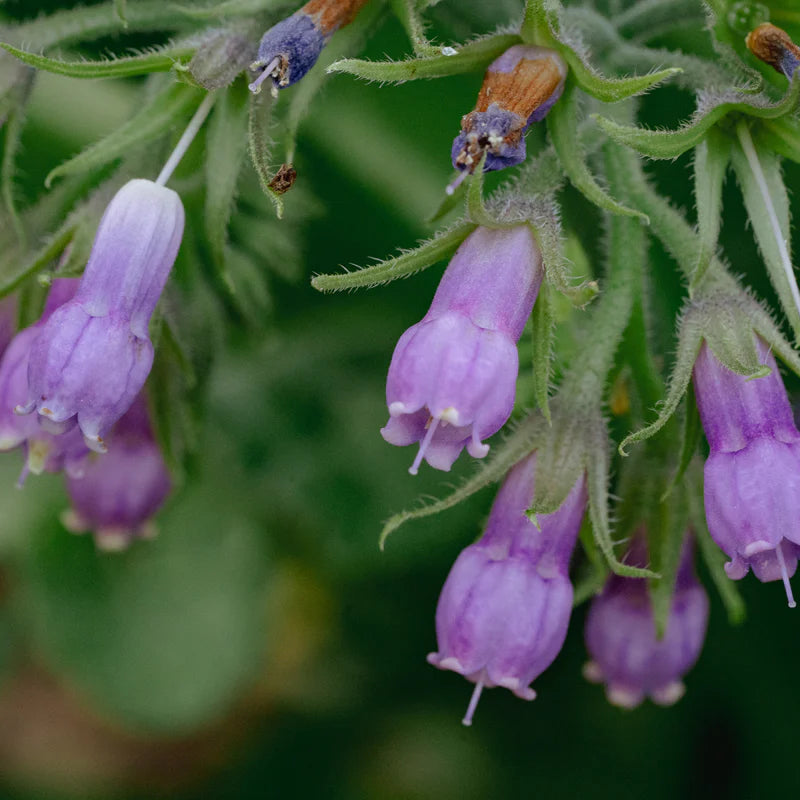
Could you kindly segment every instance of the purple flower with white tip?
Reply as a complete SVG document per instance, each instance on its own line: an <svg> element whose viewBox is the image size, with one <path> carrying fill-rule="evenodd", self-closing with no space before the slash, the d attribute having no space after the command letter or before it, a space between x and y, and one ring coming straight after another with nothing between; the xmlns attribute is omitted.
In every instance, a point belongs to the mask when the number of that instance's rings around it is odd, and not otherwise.
<svg viewBox="0 0 800 800"><path fill-rule="evenodd" d="M155 534L152 518L162 505L171 490L170 477L160 450L153 436L144 397L140 394L127 412L116 424L110 435L111 446L107 455L94 454L88 460L83 474L79 477L67 477L67 489L73 506L63 519L66 527L76 533L92 531L98 547L105 550L123 550L136 538L152 538Z"/></svg>
<svg viewBox="0 0 800 800"><path fill-rule="evenodd" d="M257 59L251 64L251 69L260 71L258 77L248 86L253 93L258 93L263 82L271 78L273 94L297 82L314 66L325 46L336 31L352 21L366 0L311 0L289 17L277 23L264 34L260 42Z"/></svg>
<svg viewBox="0 0 800 800"><path fill-rule="evenodd" d="M127 411L142 387L153 363L153 350L147 327L176 257L182 237L184 222L183 206L176 192L151 181L138 179L124 185L113 198L101 220L89 260L75 297L56 310L44 325L31 350L28 371L29 390L25 401L17 409L22 415L35 411L48 422L51 430L64 432L77 423L89 448L104 452L103 438L115 422Z"/></svg>
<svg viewBox="0 0 800 800"><path fill-rule="evenodd" d="M646 580L612 575L608 580L601 594L592 601L587 618L585 634L587 648L592 659L584 669L585 678L596 683L605 683L607 699L613 704L628 709L636 707L648 696L658 705L671 706L683 696L685 689L682 679L698 659L705 637L709 612L708 596L695 575L692 562L692 548L687 540L684 545L665 632L662 638L658 639ZM644 559L633 559L641 566L645 566Z"/></svg>
<svg viewBox="0 0 800 800"><path fill-rule="evenodd" d="M545 48L523 45L515 45L506 51L489 66L474 110L462 118L461 131L453 142L451 153L453 166L463 173L447 188L450 194L467 174L473 173L485 153L484 171L494 171L522 163L526 158L525 133L531 125L543 119L562 94L567 71L565 63L555 51Z"/></svg>
<svg viewBox="0 0 800 800"><path fill-rule="evenodd" d="M764 342L758 338L757 345L762 362L772 370L768 376L748 379L729 370L718 361L705 342L695 363L693 377L698 409L711 452L704 469L705 510L709 531L713 539L732 560L724 568L731 579L741 579L751 567L760 581L783 580L790 606L795 607L788 578L794 574L800 554L800 437L775 359Z"/></svg>
<svg viewBox="0 0 800 800"><path fill-rule="evenodd" d="M40 474L44 471L57 472L63 469L69 473L80 474L88 451L79 432L73 431L62 434L47 429L47 420L29 416L21 416L13 410L28 397L28 367L31 350L45 323L58 308L74 296L78 283L78 279L56 279L52 284L42 316L37 323L18 332L7 346L0 361L0 451L7 451L22 446L25 452L25 463L18 485L23 484L28 473Z"/></svg>
<svg viewBox="0 0 800 800"><path fill-rule="evenodd" d="M490 448L481 441L499 430L513 411L518 365L516 344L533 307L542 279L541 254L527 225L512 228L495 230L479 226L461 245L446 270L425 318L405 332L396 346L388 374L386 395L390 418L381 432L387 442L400 446L420 442L420 450L409 472L415 475L423 458L434 468L448 471L465 445L473 457L484 457Z"/></svg>
<svg viewBox="0 0 800 800"><path fill-rule="evenodd" d="M525 515L533 499L536 458L533 454L515 466L509 473L494 502L485 531L480 540L464 549L451 569L439 599L436 615L438 652L428 655L428 662L441 669L454 670L476 684L464 722L469 725L482 689L501 685L526 701L536 698L530 683L551 664L563 645L572 609L573 589L568 573L569 562L585 510L587 497L583 475L577 482L557 512L537 517L539 528Z"/></svg>

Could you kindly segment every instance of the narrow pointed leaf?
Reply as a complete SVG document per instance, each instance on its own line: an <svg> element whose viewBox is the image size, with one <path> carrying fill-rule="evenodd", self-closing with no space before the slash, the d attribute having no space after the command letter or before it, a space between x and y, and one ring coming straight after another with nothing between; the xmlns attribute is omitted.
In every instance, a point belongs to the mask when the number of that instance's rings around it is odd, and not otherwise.
<svg viewBox="0 0 800 800"><path fill-rule="evenodd" d="M553 348L555 325L550 289L547 284L543 284L534 306L532 318L534 398L545 419L550 423L551 417L549 406L549 393L552 370Z"/></svg>
<svg viewBox="0 0 800 800"><path fill-rule="evenodd" d="M3 145L2 160L0 164L0 193L19 242L24 246L25 240L25 231L18 213L15 195L16 156L19 148L23 125L23 109L21 105L17 105L9 114L2 128L3 132Z"/></svg>
<svg viewBox="0 0 800 800"><path fill-rule="evenodd" d="M226 273L225 261L228 225L234 206L236 186L246 151L246 137L248 122L248 90L241 81L221 94L208 125L205 168L206 178L205 229L214 264L221 273Z"/></svg>
<svg viewBox="0 0 800 800"><path fill-rule="evenodd" d="M154 97L152 101L126 123L101 140L93 144L71 159L63 163L50 172L45 183L49 187L55 178L95 169L125 155L131 148L151 141L166 132L180 119L187 116L199 102L198 92L181 85L174 84L169 86Z"/></svg>
<svg viewBox="0 0 800 800"><path fill-rule="evenodd" d="M582 152L579 139L575 134L578 124L578 113L577 100L574 89L568 86L561 98L552 108L547 118L548 131L562 166L570 181L588 200L603 209L615 214L638 217L647 222L647 216L637 210L629 208L617 202L599 185L589 170Z"/></svg>
<svg viewBox="0 0 800 800"><path fill-rule="evenodd" d="M347 73L366 80L397 83L426 78L437 78L485 69L491 62L511 46L520 42L519 36L512 34L497 34L457 47L454 55L440 55L409 59L404 61L373 62L355 59L346 59L338 61L328 67L328 72L338 72Z"/></svg>
<svg viewBox="0 0 800 800"><path fill-rule="evenodd" d="M661 500L663 503L682 480L696 452L702 436L702 427L695 399L693 385L690 381L687 388L681 439L681 447L678 466L675 474Z"/></svg>
<svg viewBox="0 0 800 800"><path fill-rule="evenodd" d="M127 27L127 19L126 15L127 11L127 0L114 0L114 7L117 14L124 27Z"/></svg>
<svg viewBox="0 0 800 800"><path fill-rule="evenodd" d="M730 144L728 139L712 128L705 140L700 143L695 150L694 168L695 202L697 210L700 252L691 282L692 287L697 286L705 274L716 252L722 212L722 189L730 158Z"/></svg>
<svg viewBox="0 0 800 800"><path fill-rule="evenodd" d="M441 49L431 45L425 35L424 24L419 13L419 5L416 0L391 0L392 10L401 23L407 34L416 54L427 56L441 54Z"/></svg>
<svg viewBox="0 0 800 800"><path fill-rule="evenodd" d="M515 464L532 452L539 437L547 423L541 415L534 414L522 421L517 427L504 441L497 445L488 458L481 462L475 474L445 498L424 504L416 509L409 510L393 515L385 524L381 532L379 542L382 550L389 535L406 522L437 514L452 507L488 485L500 481Z"/></svg>
<svg viewBox="0 0 800 800"><path fill-rule="evenodd" d="M273 141L269 133L269 125L274 104L274 100L269 92L262 92L250 97L248 132L249 149L251 160L259 180L260 185L264 193L273 203L277 217L282 219L284 206L281 195L273 189L272 182L277 172L270 162Z"/></svg>
<svg viewBox="0 0 800 800"><path fill-rule="evenodd" d="M761 148L756 150L747 132L742 129L742 147L735 145L732 152L734 169L743 194L749 220L772 283L778 295L784 312L794 331L796 340L800 341L800 292L798 288L796 274L791 258L791 235L788 194L781 173L779 158L774 154Z"/></svg>
<svg viewBox="0 0 800 800"><path fill-rule="evenodd" d="M606 78L589 67L573 51L562 49L561 52L567 63L575 79L582 89L596 98L604 102L613 103L644 92L668 78L681 72L681 68L670 68L640 76L634 76L616 79Z"/></svg>
<svg viewBox="0 0 800 800"><path fill-rule="evenodd" d="M468 235L475 229L475 225L468 223L460 223L419 246L398 256L352 272L318 275L312 278L311 284L315 289L325 292L341 291L356 288L378 286L400 278L407 277L451 256Z"/></svg>
<svg viewBox="0 0 800 800"><path fill-rule="evenodd" d="M64 61L21 50L9 44L1 43L0 47L24 63L37 69L69 77L90 79L124 77L168 71L181 61L190 57L194 51L193 47L185 46L173 46L138 55L95 61Z"/></svg>
<svg viewBox="0 0 800 800"><path fill-rule="evenodd" d="M759 149L771 150L795 162L800 164L800 120L794 117L785 117L774 120L765 120L754 134L759 145Z"/></svg>

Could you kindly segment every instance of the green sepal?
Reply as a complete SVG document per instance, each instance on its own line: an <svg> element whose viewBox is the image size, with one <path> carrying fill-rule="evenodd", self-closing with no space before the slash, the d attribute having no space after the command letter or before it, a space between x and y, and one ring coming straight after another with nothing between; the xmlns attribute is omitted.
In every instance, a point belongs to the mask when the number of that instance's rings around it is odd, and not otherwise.
<svg viewBox="0 0 800 800"><path fill-rule="evenodd" d="M276 173L270 161L270 156L273 142L269 133L269 126L274 103L271 93L267 92L262 92L250 96L248 131L249 153L262 190L267 197L272 201L276 215L279 219L283 217L284 204L281 195L274 190L271 184Z"/></svg>
<svg viewBox="0 0 800 800"><path fill-rule="evenodd" d="M649 224L647 216L639 211L627 207L617 202L599 185L587 166L584 154L580 145L580 139L574 134L578 127L578 106L575 91L568 83L562 96L549 113L547 119L547 126L550 137L564 171L572 184L591 202L603 209L616 214L637 217Z"/></svg>
<svg viewBox="0 0 800 800"><path fill-rule="evenodd" d="M176 65L178 76L184 78L187 82L210 91L216 90L230 85L254 60L258 48L248 36L236 29L227 28L212 31L196 44L196 49L190 62L186 65L180 64Z"/></svg>
<svg viewBox="0 0 800 800"><path fill-rule="evenodd" d="M791 113L796 109L800 93L800 70L782 99L776 103L771 103L761 96L748 101L719 100L715 103L706 103L704 110L698 110L690 121L680 128L670 131L652 130L619 124L599 115L593 115L600 126L612 139L653 159L674 159L699 143L713 126L733 112L762 119L775 119Z"/></svg>
<svg viewBox="0 0 800 800"><path fill-rule="evenodd" d="M652 606L657 638L662 638L665 634L672 606L676 575L680 565L682 549L688 526L688 514L687 503L682 499L659 502L657 497L647 517L648 552L652 569L659 573L660 577L649 581L648 588Z"/></svg>
<svg viewBox="0 0 800 800"><path fill-rule="evenodd" d="M707 526L704 507L702 467L696 460L692 465L686 482L689 518L700 553L726 610L730 624L735 625L741 624L746 616L746 607L734 581L729 578L724 570L724 565L728 559L712 539Z"/></svg>
<svg viewBox="0 0 800 800"><path fill-rule="evenodd" d="M551 424L551 414L549 406L549 393L551 380L555 326L555 317L553 311L553 300L550 295L551 290L548 284L543 283L541 287L533 309L531 330L533 361L532 365L533 383L533 396L539 408L547 421Z"/></svg>
<svg viewBox="0 0 800 800"><path fill-rule="evenodd" d="M248 124L248 91L244 81L239 81L227 90L221 91L208 126L205 165L205 231L214 265L223 278L226 273L226 254L229 222L234 209L237 183L246 151L246 136Z"/></svg>
<svg viewBox="0 0 800 800"><path fill-rule="evenodd" d="M384 525L379 538L379 545L382 550L389 535L406 522L434 515L451 508L490 484L499 482L513 466L533 451L542 434L548 426L542 415L532 414L521 422L502 442L494 447L491 454L480 463L474 475L465 481L445 498L425 503L417 508L404 511L390 517Z"/></svg>
<svg viewBox="0 0 800 800"><path fill-rule="evenodd" d="M552 0L526 0L523 15L523 19L520 29L521 36L526 43L541 46L552 46L555 42L552 31L558 29L557 11L560 7L560 2L557 7Z"/></svg>
<svg viewBox="0 0 800 800"><path fill-rule="evenodd" d="M695 202L698 218L698 230L700 251L690 284L695 289L703 278L715 255L721 222L722 204L722 189L730 158L730 140L718 131L712 128L705 140L701 141L695 149L694 158L694 174Z"/></svg>
<svg viewBox="0 0 800 800"><path fill-rule="evenodd" d="M391 0L391 8L405 30L408 36L416 55L429 57L441 55L441 47L437 47L431 44L425 35L425 27L419 12L419 3L415 0Z"/></svg>
<svg viewBox="0 0 800 800"><path fill-rule="evenodd" d="M143 108L127 122L99 141L91 145L80 153L52 170L45 179L45 185L49 188L55 178L98 168L126 154L131 148L150 142L165 132L177 121L191 112L198 103L198 92L178 84L171 84L161 91Z"/></svg>
<svg viewBox="0 0 800 800"><path fill-rule="evenodd" d="M344 59L333 63L326 69L330 73L347 73L366 80L393 83L401 83L412 80L444 77L484 69L496 58L513 45L520 43L520 36L513 34L494 34L465 44L456 48L457 52L453 55L441 55L420 57L399 61L375 62L357 59Z"/></svg>
<svg viewBox="0 0 800 800"><path fill-rule="evenodd" d="M353 272L315 275L310 282L315 289L325 292L341 291L365 287L372 288L400 278L405 278L450 257L476 226L472 223L460 222L445 231L438 233L431 239L416 248L389 259Z"/></svg>
<svg viewBox="0 0 800 800"><path fill-rule="evenodd" d="M681 446L678 463L675 473L667 488L660 498L661 502L665 501L682 480L696 452L702 436L702 426L696 403L693 385L691 380L687 387L683 418L681 429Z"/></svg>
<svg viewBox="0 0 800 800"><path fill-rule="evenodd" d="M615 555L608 512L608 492L610 462L606 437L602 446L592 448L588 453L586 468L589 502L589 513L596 541L610 568L617 575L639 578L655 578L660 577L650 569L629 566L619 561Z"/></svg>
<svg viewBox="0 0 800 800"><path fill-rule="evenodd" d="M779 157L763 148L757 149L746 128L739 128L740 142L735 144L732 150L733 167L742 191L748 216L753 232L772 284L779 298L784 312L794 332L795 340L800 342L800 292L791 259L791 232L788 195L781 173Z"/></svg>
<svg viewBox="0 0 800 800"><path fill-rule="evenodd" d="M25 51L6 43L0 43L0 47L27 65L37 69L69 77L90 79L127 77L158 72L168 71L193 55L195 48L187 45L172 45L139 55L92 61L64 61Z"/></svg>
<svg viewBox="0 0 800 800"><path fill-rule="evenodd" d="M654 422L644 428L630 434L623 439L618 448L620 455L627 456L627 449L633 444L646 440L661 430L673 415L685 393L691 379L693 367L702 342L701 328L693 317L686 315L682 321L678 337L678 349L675 362L665 397L658 410L658 417Z"/></svg>
<svg viewBox="0 0 800 800"><path fill-rule="evenodd" d="M24 122L24 103L28 93L30 82L26 81L27 87L20 90L22 96L13 105L7 115L4 125L0 124L3 135L3 146L2 159L0 163L0 192L7 212L19 243L24 249L26 242L26 233L18 212L15 194L16 156L19 148Z"/></svg>
<svg viewBox="0 0 800 800"><path fill-rule="evenodd" d="M587 560L587 569L573 581L574 585L573 606L576 607L600 592L608 576L608 568L595 540L590 519L585 516L580 528L578 537Z"/></svg>
<svg viewBox="0 0 800 800"><path fill-rule="evenodd" d="M493 227L503 226L504 222L497 216L492 214L487 208L483 200L484 166L487 154L484 152L474 172L466 180L467 184L466 199L466 216L473 223L480 226ZM517 224L518 220L513 220L510 224Z"/></svg>

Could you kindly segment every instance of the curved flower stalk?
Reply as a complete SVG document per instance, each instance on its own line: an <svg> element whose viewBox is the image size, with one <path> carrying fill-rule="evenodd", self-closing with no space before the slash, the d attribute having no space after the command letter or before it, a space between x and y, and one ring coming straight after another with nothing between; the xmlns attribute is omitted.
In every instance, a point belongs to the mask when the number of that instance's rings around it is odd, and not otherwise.
<svg viewBox="0 0 800 800"><path fill-rule="evenodd" d="M253 93L259 93L262 82L271 78L273 94L297 82L313 67L326 44L337 30L351 22L367 0L310 0L300 9L268 30L263 36L259 46L257 60L251 64L251 70L259 70L259 76L248 86Z"/></svg>
<svg viewBox="0 0 800 800"><path fill-rule="evenodd" d="M609 703L628 709L635 708L647 697L657 704L667 706L676 703L686 691L682 679L696 662L704 642L709 613L708 596L695 575L692 560L693 549L688 538L684 543L665 630L662 637L658 636L646 580L614 575L610 576L601 594L594 598L590 606L585 629L586 646L592 660L584 668L584 676L593 683L605 683ZM629 561L644 565L645 548L642 539L636 539Z"/></svg>
<svg viewBox="0 0 800 800"><path fill-rule="evenodd" d="M518 365L516 344L533 307L543 276L540 252L527 225L497 230L479 227L465 239L449 264L426 316L399 339L389 369L386 392L390 418L381 433L389 443L402 446L420 442L419 452L409 472L415 475L423 459L435 468L448 471L465 445L472 456L482 459L490 448L482 441L499 430L513 411Z"/></svg>
<svg viewBox="0 0 800 800"><path fill-rule="evenodd" d="M503 686L524 700L533 700L536 694L529 684L552 663L563 645L571 613L573 592L568 573L569 562L587 502L586 485L583 477L573 486L562 506L553 513L538 517L538 528L525 514L533 499L537 455L531 454L510 471L496 498L483 536L459 555L443 587L436 613L438 651L427 656L430 663L438 668L458 672L476 685L463 723L469 726L482 689Z"/></svg>
<svg viewBox="0 0 800 800"><path fill-rule="evenodd" d="M67 488L72 508L63 515L64 525L76 534L91 530L98 548L109 551L126 549L136 538L152 538L157 531L151 519L163 504L171 489L170 477L160 450L153 437L144 396L140 394L129 409L114 426L109 437L110 448L107 454L91 454L81 476L67 476Z"/></svg>
<svg viewBox="0 0 800 800"><path fill-rule="evenodd" d="M81 474L88 451L79 433L75 431L63 434L48 429L46 419L42 426L35 417L20 416L13 410L28 397L28 370L30 354L43 328L54 313L74 296L78 283L77 279L56 279L52 284L42 316L37 323L18 332L7 346L0 361L0 451L7 451L23 446L25 454L25 462L18 484L23 484L28 473L40 474L44 471L57 472L63 469L72 475Z"/></svg>
<svg viewBox="0 0 800 800"><path fill-rule="evenodd" d="M125 185L111 201L100 223L90 258L74 298L59 308L44 325L31 350L28 371L29 388L26 399L18 408L18 413L29 414L35 411L55 430L65 432L77 423L89 448L105 452L104 437L114 423L125 413L142 387L152 365L153 351L147 327L180 247L184 223L183 206L176 192L151 181L136 179Z"/></svg>
<svg viewBox="0 0 800 800"><path fill-rule="evenodd" d="M767 375L749 380L725 368L706 345L702 346L694 367L694 384L699 412L711 451L704 470L706 518L711 536L731 560L725 568L729 577L740 580L751 568L761 581L783 580L790 608L795 605L789 582L800 556L800 433L794 424L792 410L774 358L765 343L759 339L756 344L763 363L771 371Z"/></svg>

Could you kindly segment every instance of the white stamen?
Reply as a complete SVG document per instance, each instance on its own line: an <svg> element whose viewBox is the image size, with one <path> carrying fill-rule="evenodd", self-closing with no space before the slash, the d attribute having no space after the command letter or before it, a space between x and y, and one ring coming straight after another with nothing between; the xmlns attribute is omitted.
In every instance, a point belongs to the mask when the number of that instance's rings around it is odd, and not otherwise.
<svg viewBox="0 0 800 800"><path fill-rule="evenodd" d="M416 457L412 465L409 469L409 473L412 475L416 475L426 452L430 444L440 421L437 417L436 419L431 418L429 421L428 429L423 439Z"/></svg>
<svg viewBox="0 0 800 800"><path fill-rule="evenodd" d="M461 723L465 726L471 726L473 717L484 686L483 681L478 681L476 684L470 699L466 713Z"/></svg>
<svg viewBox="0 0 800 800"><path fill-rule="evenodd" d="M260 93L261 84L269 77L273 77L274 72L280 66L280 56L276 56L266 66L256 80L248 85L249 90L254 94Z"/></svg>
<svg viewBox="0 0 800 800"><path fill-rule="evenodd" d="M446 187L445 191L448 196L452 196L456 190L466 178L468 174L467 170L462 170L458 176Z"/></svg>
<svg viewBox="0 0 800 800"><path fill-rule="evenodd" d="M197 109L175 148L162 169L155 183L161 186L165 186L203 124L211 109L216 99L215 93L208 93Z"/></svg>
<svg viewBox="0 0 800 800"><path fill-rule="evenodd" d="M744 153L748 161L762 197L774 235L783 269L785 273L796 309L800 312L800 296L794 270L783 233L774 207L765 176L763 171L748 128L744 122L740 122L737 126L737 134Z"/></svg>
<svg viewBox="0 0 800 800"><path fill-rule="evenodd" d="M782 547L780 543L775 549L776 555L785 589L789 608L795 608L796 604L793 595L787 569L782 551Z"/></svg>

